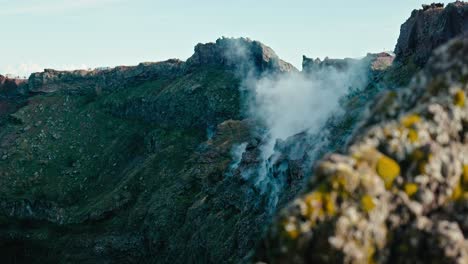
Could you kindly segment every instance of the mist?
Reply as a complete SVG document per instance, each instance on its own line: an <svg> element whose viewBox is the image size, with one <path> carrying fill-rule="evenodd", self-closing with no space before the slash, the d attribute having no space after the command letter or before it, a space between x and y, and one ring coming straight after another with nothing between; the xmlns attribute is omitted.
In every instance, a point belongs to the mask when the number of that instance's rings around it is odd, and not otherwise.
<svg viewBox="0 0 468 264"><path fill-rule="evenodd" d="M268 142L264 147L263 157L268 158L273 154L275 142L279 140L284 140L299 133L315 134L322 128L332 113L340 112L339 100L348 93L351 87L364 87L366 83L366 71L362 64L357 63L346 70L338 70L332 67L323 67L311 73L302 73L293 72L272 76L263 77L253 82L248 81L255 84L251 88L254 95L249 106L248 112L250 116L266 127Z"/></svg>

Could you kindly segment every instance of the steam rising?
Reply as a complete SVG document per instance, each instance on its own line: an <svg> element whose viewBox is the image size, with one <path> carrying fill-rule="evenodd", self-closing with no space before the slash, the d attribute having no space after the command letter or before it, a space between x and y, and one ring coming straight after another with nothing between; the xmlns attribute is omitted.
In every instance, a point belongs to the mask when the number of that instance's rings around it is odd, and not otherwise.
<svg viewBox="0 0 468 264"><path fill-rule="evenodd" d="M352 60L347 67L335 67L328 65L319 65L306 72L269 72L259 75L256 69L252 68L254 64L245 58L252 58L246 53L245 43L235 40L226 56L232 58L233 53L242 62L238 64L239 72L243 79L243 89L247 96L246 112L248 117L255 120L262 137L258 147L259 151L257 167L242 166L243 154L246 150L246 143L235 147L232 152L233 161L230 168L231 172L238 168L242 178L250 182L266 199L267 210L272 213L275 209L288 178L288 160L300 160L306 163L304 167L310 167L315 160L316 154L326 149L329 144L327 137L329 131L326 125L329 118L342 115L344 112L338 103L350 92L364 88L367 83L367 68L364 60ZM277 147L280 142L288 142L289 146L287 152L283 149Z"/></svg>
<svg viewBox="0 0 468 264"><path fill-rule="evenodd" d="M299 133L306 132L310 134L316 134L324 125L332 113L340 111L339 100L348 93L350 87L364 87L366 78L364 68L357 64L355 66L343 71L339 71L332 67L324 67L311 74L298 73L294 72L282 74L278 76L268 76L251 83L255 83L253 89L254 99L249 108L249 114L256 119L267 128L268 143L264 146L263 157L268 158L273 154L275 142L279 139L284 140Z"/></svg>

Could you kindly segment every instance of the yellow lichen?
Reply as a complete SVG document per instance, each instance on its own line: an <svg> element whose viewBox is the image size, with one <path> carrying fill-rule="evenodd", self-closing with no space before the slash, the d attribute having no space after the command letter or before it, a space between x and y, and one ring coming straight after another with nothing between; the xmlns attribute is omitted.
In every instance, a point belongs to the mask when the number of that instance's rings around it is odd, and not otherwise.
<svg viewBox="0 0 468 264"><path fill-rule="evenodd" d="M300 233L296 225L296 224L289 220L283 223L284 230L287 237L294 240L295 239L299 236Z"/></svg>
<svg viewBox="0 0 468 264"><path fill-rule="evenodd" d="M462 181L463 179L463 184L468 185L468 164L464 164L463 169L463 176Z"/></svg>
<svg viewBox="0 0 468 264"><path fill-rule="evenodd" d="M411 114L406 116L401 119L401 123L403 126L408 128L419 122L420 122L421 119L419 115L415 114Z"/></svg>
<svg viewBox="0 0 468 264"><path fill-rule="evenodd" d="M400 167L397 162L390 158L384 155L382 155L379 159L377 163L377 172L379 175L383 180L387 189L391 188L395 179L400 173Z"/></svg>
<svg viewBox="0 0 468 264"><path fill-rule="evenodd" d="M452 197L450 197L454 200L456 200L460 199L463 194L463 191L460 185L461 184L457 184L454 189L452 193Z"/></svg>
<svg viewBox="0 0 468 264"><path fill-rule="evenodd" d="M463 90L459 90L455 93L454 98L454 103L456 106L463 107L465 106L465 103L466 99L465 94Z"/></svg>
<svg viewBox="0 0 468 264"><path fill-rule="evenodd" d="M367 251L367 263L370 264L374 264L377 262L374 259L374 258L376 251L374 247L370 246L371 247L368 247L366 251Z"/></svg>
<svg viewBox="0 0 468 264"><path fill-rule="evenodd" d="M323 217L325 213L323 209L323 203L322 194L319 192L313 192L305 197L305 201L308 207L308 213L309 217L311 220L315 220L316 218Z"/></svg>
<svg viewBox="0 0 468 264"><path fill-rule="evenodd" d="M418 132L414 129L409 129L408 133L408 137L410 141L410 142L414 143L418 141L419 135L418 137Z"/></svg>
<svg viewBox="0 0 468 264"><path fill-rule="evenodd" d="M462 168L462 173L461 178L457 185L454 188L452 194L451 199L454 200L468 199L468 164L464 164Z"/></svg>
<svg viewBox="0 0 468 264"><path fill-rule="evenodd" d="M338 190L344 188L346 185L346 177L344 175L340 174L339 174L334 177L333 178L331 182L332 187L334 190Z"/></svg>
<svg viewBox="0 0 468 264"><path fill-rule="evenodd" d="M361 204L362 208L365 212L369 212L373 210L375 207L376 206L374 202L372 197L369 195L364 195L361 199Z"/></svg>
<svg viewBox="0 0 468 264"><path fill-rule="evenodd" d="M325 193L320 191L316 191L308 195L304 199L308 208L308 216L310 219L315 221L318 218L324 217L326 215L330 216L335 214L335 203L330 193Z"/></svg>
<svg viewBox="0 0 468 264"><path fill-rule="evenodd" d="M404 186L404 190L406 194L410 197L412 197L418 190L418 185L414 183L406 183Z"/></svg>
<svg viewBox="0 0 468 264"><path fill-rule="evenodd" d="M426 168L427 162L423 161L421 161L418 165L419 172L422 174L425 174L426 172Z"/></svg>
<svg viewBox="0 0 468 264"><path fill-rule="evenodd" d="M323 196L325 206L325 210L328 215L334 215L335 213L335 204L333 200L332 199L330 194L324 194L324 198Z"/></svg>

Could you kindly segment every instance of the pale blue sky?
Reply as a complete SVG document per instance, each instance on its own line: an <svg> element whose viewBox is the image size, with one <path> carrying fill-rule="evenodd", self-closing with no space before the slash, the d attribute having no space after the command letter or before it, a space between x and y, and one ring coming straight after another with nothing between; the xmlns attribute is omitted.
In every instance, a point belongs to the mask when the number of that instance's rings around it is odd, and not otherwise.
<svg viewBox="0 0 468 264"><path fill-rule="evenodd" d="M222 36L233 37L242 36L261 41L274 49L280 57L300 68L303 54L312 57L360 57L367 53L394 49L401 25L409 16L412 10L429 1L417 0L357 0L351 1L287 0L240 0L232 1L210 0L8 0L0 0L0 25L2 25L0 73L26 74L46 67L64 69L104 66L132 65L145 61L157 61L173 58L187 59L193 52L194 45L200 42L211 42Z"/></svg>

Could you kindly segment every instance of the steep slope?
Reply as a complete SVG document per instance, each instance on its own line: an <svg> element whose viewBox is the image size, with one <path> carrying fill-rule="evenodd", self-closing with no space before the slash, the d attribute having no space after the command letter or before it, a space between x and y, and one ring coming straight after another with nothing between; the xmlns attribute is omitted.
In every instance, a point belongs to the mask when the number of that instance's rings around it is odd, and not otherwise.
<svg viewBox="0 0 468 264"><path fill-rule="evenodd" d="M63 72L51 70L33 74L14 100L22 104L4 111L5 122L0 124L0 248L2 260L25 262L126 262L137 263L154 258L159 262L183 263L196 261L217 262L230 259L235 262L247 250L253 246L255 226L244 224L240 211L247 218L264 213L243 207L249 197L241 190L228 189L238 194L235 198L216 190L216 185L231 185L223 176L231 161L231 149L234 144L247 141L250 136L249 121L225 121L232 119L241 119L239 61L253 62L252 74L260 75L267 72L279 72L296 70L292 66L280 60L271 49L258 42L242 39L221 39L216 42L197 46L195 53L186 63L177 60L104 70ZM1 91L5 98L10 89Z"/></svg>

